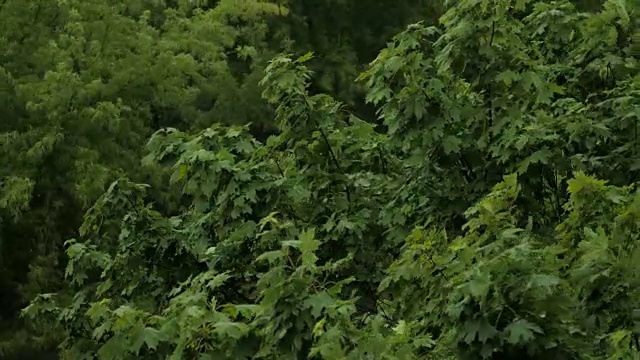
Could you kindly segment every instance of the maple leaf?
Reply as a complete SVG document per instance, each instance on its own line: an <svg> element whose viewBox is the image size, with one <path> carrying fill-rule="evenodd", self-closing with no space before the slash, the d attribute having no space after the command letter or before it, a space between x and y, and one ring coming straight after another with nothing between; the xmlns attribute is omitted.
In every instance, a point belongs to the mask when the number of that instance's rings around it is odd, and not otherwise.
<svg viewBox="0 0 640 360"><path fill-rule="evenodd" d="M335 299L332 298L330 294L325 291L318 293L311 296L305 300L305 306L310 307L312 315L317 318L321 315L323 309L329 308L331 306L335 304Z"/></svg>
<svg viewBox="0 0 640 360"><path fill-rule="evenodd" d="M144 342L149 349L154 350L157 348L158 344L162 339L162 337L160 331L156 329L148 327L144 328L144 333L143 338Z"/></svg>
<svg viewBox="0 0 640 360"><path fill-rule="evenodd" d="M512 344L525 344L535 338L536 334L543 334L543 330L539 326L524 319L520 319L511 323L506 327L504 331L508 334L507 341Z"/></svg>
<svg viewBox="0 0 640 360"><path fill-rule="evenodd" d="M216 330L221 335L230 337L237 340L243 337L249 329L249 328L246 324L230 322L219 322L214 325Z"/></svg>

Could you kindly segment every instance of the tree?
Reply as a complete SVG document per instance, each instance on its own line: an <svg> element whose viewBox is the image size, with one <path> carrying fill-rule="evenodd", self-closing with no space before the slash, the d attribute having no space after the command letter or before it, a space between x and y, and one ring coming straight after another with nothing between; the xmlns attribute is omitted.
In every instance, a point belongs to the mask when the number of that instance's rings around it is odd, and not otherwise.
<svg viewBox="0 0 640 360"><path fill-rule="evenodd" d="M39 292L61 290L64 264L63 241L76 234L83 214L113 180L124 174L140 181L161 182L156 170L140 168L141 150L149 135L162 126L175 126L184 129L203 128L233 113L246 122L264 106L250 106L235 101L238 95L250 99L251 81L236 80L247 72L234 63L240 63L250 67L260 63L266 35L265 20L280 11L275 5L246 0L239 9L236 2L222 1L213 8L204 9L185 3L164 5L143 1L134 2L40 1L25 6L21 1L7 0L0 5L0 41L3 51L0 61L0 90L2 94L0 136L0 256L2 312L0 319L0 332L6 332L11 340L0 342L0 349L32 345L20 332L16 335L18 310ZM209 84L215 81L219 87L212 89ZM242 21L250 21L249 25L237 24Z"/></svg>
<svg viewBox="0 0 640 360"><path fill-rule="evenodd" d="M601 12L579 12L571 2L481 1L462 0L443 14L438 27L417 23L395 37L361 76L368 89L367 100L376 104L388 133L376 132L376 126L352 115L329 95L308 93L313 74L305 65L311 54L295 59L281 55L272 60L262 81L264 98L273 105L279 133L260 143L244 127L215 124L193 135L173 128L160 130L150 139L146 161L167 166L173 186L180 187L182 208L173 214L155 206L150 186L120 177L86 214L78 237L67 242L69 291L40 295L24 312L65 335L61 356L71 359L96 355L102 359L147 358L321 358L466 359L620 359L638 355L631 331L631 310L639 303L637 254L640 220L640 197L637 190L638 63L632 49L639 14L632 2L606 1Z"/></svg>
<svg viewBox="0 0 640 360"><path fill-rule="evenodd" d="M48 340L30 338L32 331L16 318L18 309L40 292L64 291L63 271L67 261L62 248L64 239L77 236L82 215L113 180L121 176L152 184L151 194L157 207L167 214L179 212L182 205L174 189L165 189L166 178L159 166L141 167L142 145L155 130L169 126L195 133L215 123L231 125L251 124L251 133L263 141L274 132L273 108L262 99L258 84L269 59L284 49L299 53L314 50L325 56L323 63L314 67L327 75L319 77L321 85L331 78L342 78L349 83L319 87L351 102L358 113L362 112L362 99L350 83L360 67L371 59L391 34L431 9L420 2L418 13L415 2L389 3L363 2L354 7L346 3L304 4L247 0L239 1L137 1L121 2L39 1L27 5L13 0L0 3L0 44L4 50L0 58L0 117L0 233L0 292L3 306L0 316L0 351L4 357L13 352L20 358L26 356L21 349L37 347ZM336 25L326 14L343 14L349 25L335 31ZM329 46L337 37L346 40L340 48ZM303 28L312 22L313 34ZM375 21L382 13L385 21ZM315 40L305 41L310 34Z"/></svg>

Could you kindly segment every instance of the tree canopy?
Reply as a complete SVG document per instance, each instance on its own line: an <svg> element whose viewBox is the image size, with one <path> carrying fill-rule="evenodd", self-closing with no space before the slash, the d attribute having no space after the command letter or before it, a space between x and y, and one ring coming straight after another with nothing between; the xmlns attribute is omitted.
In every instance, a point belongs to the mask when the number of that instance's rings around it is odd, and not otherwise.
<svg viewBox="0 0 640 360"><path fill-rule="evenodd" d="M0 118L0 356L23 358L30 352L57 349L60 359L559 359L634 359L640 357L640 274L640 144L637 131L640 118L640 7L635 0L577 1L510 0L406 1L133 1L39 1L27 6L15 0L6 0L0 6Z"/></svg>

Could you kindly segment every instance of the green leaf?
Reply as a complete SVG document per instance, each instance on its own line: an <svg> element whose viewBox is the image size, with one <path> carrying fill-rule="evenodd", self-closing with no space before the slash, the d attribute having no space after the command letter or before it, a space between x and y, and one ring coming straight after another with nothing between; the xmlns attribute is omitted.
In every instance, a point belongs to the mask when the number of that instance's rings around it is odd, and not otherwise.
<svg viewBox="0 0 640 360"><path fill-rule="evenodd" d="M317 258L314 252L320 247L320 242L315 239L315 231L313 228L305 231L300 235L300 250L302 253L303 264L308 265L315 265Z"/></svg>
<svg viewBox="0 0 640 360"><path fill-rule="evenodd" d="M330 294L325 291L318 293L313 295L306 299L304 303L306 307L311 308L311 313L315 318L319 318L321 315L323 310L332 306L335 304L335 299L332 298Z"/></svg>
<svg viewBox="0 0 640 360"><path fill-rule="evenodd" d="M509 88L512 84L520 79L520 77L518 74L511 70L507 70L503 72L502 72L496 76L496 80L501 82L507 86Z"/></svg>
<svg viewBox="0 0 640 360"><path fill-rule="evenodd" d="M525 344L534 339L536 334L543 334L542 329L538 325L531 323L524 319L520 319L513 322L506 327L504 331L508 334L507 341L512 344Z"/></svg>
<svg viewBox="0 0 640 360"><path fill-rule="evenodd" d="M230 274L224 273L222 274L218 274L212 279L207 282L207 288L213 290L223 285L227 280L231 278Z"/></svg>
<svg viewBox="0 0 640 360"><path fill-rule="evenodd" d="M462 144L462 140L455 136L448 136L443 139L443 144L444 150L446 154L454 153L458 153L460 150L460 145Z"/></svg>
<svg viewBox="0 0 640 360"><path fill-rule="evenodd" d="M270 263L272 263L277 260L282 258L285 254L280 250L276 250L274 251L270 251L262 254L256 258L256 262L266 261Z"/></svg>
<svg viewBox="0 0 640 360"><path fill-rule="evenodd" d="M214 325L217 332L222 336L227 336L237 340L241 339L246 334L249 329L247 325L241 323L229 322L219 322Z"/></svg>
<svg viewBox="0 0 640 360"><path fill-rule="evenodd" d="M147 327L144 330L144 341L146 345L149 349L154 350L157 348L158 344L161 340L161 333L157 330L153 328Z"/></svg>
<svg viewBox="0 0 640 360"><path fill-rule="evenodd" d="M313 52L308 52L303 55L304 56L299 57L296 61L298 63L302 63L306 62L311 59L314 55Z"/></svg>

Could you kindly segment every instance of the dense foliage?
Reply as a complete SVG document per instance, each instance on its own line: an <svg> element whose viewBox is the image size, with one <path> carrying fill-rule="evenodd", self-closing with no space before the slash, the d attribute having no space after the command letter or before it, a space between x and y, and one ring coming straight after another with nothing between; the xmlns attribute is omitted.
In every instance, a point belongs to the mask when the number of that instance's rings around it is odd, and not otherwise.
<svg viewBox="0 0 640 360"><path fill-rule="evenodd" d="M3 54L0 64L1 117L0 132L0 269L9 274L0 279L7 352L59 344L61 359L635 359L640 357L632 310L640 307L640 145L637 132L640 119L640 9L634 0L609 0L600 5L567 1L460 0L415 8L417 2L263 2L257 1L153 2L40 1L32 8L7 0L0 7ZM366 68L360 68L395 31L409 22L415 22L396 34ZM389 11L383 21L369 25L381 8ZM24 322L12 317L25 302ZM316 50L320 55L276 55Z"/></svg>
<svg viewBox="0 0 640 360"><path fill-rule="evenodd" d="M0 6L0 183L0 357L13 353L22 360L22 351L37 347L24 323L18 320L19 310L39 293L57 291L66 286L63 277L66 260L63 244L68 238L77 236L83 214L106 189L111 182L124 175L133 180L154 184L153 196L157 205L170 212L179 207L162 185L164 180L153 167L140 167L145 142L154 131L169 126L186 131L198 131L215 123L234 124L251 124L251 134L263 140L274 131L273 110L261 97L260 81L268 60L283 50L296 52L314 50L326 58L346 57L343 61L322 69L325 76L314 85L320 90L340 92L343 99L362 105L361 87L337 90L326 80L345 73L354 73L374 57L377 50L394 33L429 10L408 13L406 5L414 1L363 2L355 9L347 3L318 3L315 7L249 0L235 1L62 1L42 0L31 2L2 0ZM345 21L358 19L358 23L336 29L332 19L318 16L317 12L328 14L329 10L342 14ZM387 25L375 21L381 7L395 4L389 14L396 19ZM344 47L329 47L339 37ZM349 48L356 42L369 51ZM351 85L353 77L341 76ZM304 39L313 33L313 41ZM303 30L312 23L313 29Z"/></svg>

